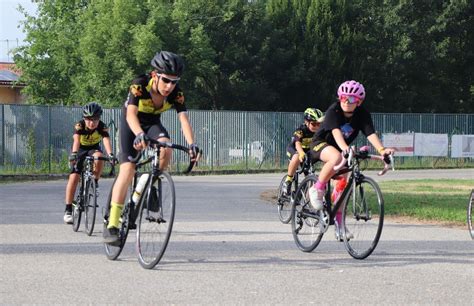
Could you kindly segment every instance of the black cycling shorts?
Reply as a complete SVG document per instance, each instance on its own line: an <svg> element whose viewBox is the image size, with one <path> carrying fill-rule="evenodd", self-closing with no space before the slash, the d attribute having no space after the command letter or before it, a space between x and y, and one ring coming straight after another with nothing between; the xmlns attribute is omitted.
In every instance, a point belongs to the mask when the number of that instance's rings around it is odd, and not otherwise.
<svg viewBox="0 0 474 306"><path fill-rule="evenodd" d="M133 145L136 135L132 131L126 121L125 116L122 116L120 123L119 129L120 137L119 141L120 145L120 151L118 156L120 163L129 162L129 157L134 157L138 155L138 151L134 149ZM149 126L141 126L141 127L149 138L157 140L161 138L166 138L170 139L169 133L166 129L161 123L161 120L153 125Z"/></svg>
<svg viewBox="0 0 474 306"><path fill-rule="evenodd" d="M74 173L79 174L81 173L83 166L84 161L86 156L92 156L96 151L102 152L101 148L99 147L91 149L89 148L85 149L81 149L81 147L77 153L77 160L76 164L72 168L70 174Z"/></svg>

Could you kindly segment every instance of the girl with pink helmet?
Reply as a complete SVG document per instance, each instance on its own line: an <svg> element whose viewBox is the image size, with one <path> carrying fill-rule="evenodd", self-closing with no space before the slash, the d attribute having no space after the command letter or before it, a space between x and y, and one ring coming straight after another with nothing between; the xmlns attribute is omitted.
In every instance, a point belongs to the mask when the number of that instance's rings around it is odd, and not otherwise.
<svg viewBox="0 0 474 306"><path fill-rule="evenodd" d="M311 204L315 210L321 210L323 207L323 197L326 191L326 186L330 179L335 174L334 167L340 163L342 159L342 155L348 153L350 148L349 146L356 138L360 131L366 136L369 141L381 155L387 155L395 153L393 148L385 148L376 133L374 127L370 112L365 109L362 104L366 96L365 88L362 84L354 80L350 80L341 83L337 91L338 97L338 101L331 105L325 113L325 119L318 131L314 134L310 148L313 161L321 160L324 164L319 174L317 183L309 190ZM338 232L335 237L341 237ZM335 219L340 218L338 214ZM349 239L350 234L346 233ZM340 224L340 220L336 220Z"/></svg>

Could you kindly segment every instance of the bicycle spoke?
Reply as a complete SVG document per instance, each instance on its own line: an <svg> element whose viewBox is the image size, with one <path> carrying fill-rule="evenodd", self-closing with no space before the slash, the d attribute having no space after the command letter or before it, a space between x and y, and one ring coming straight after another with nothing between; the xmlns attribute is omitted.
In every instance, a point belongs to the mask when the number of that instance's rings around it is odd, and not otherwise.
<svg viewBox="0 0 474 306"><path fill-rule="evenodd" d="M285 224L289 223L289 222L291 218L291 206L292 204L291 199L291 195L287 195L286 192L286 185L285 183L287 175L284 175L281 181L277 193L278 191L277 200L277 205L279 216L280 221ZM292 192L294 192L294 184L292 184Z"/></svg>
<svg viewBox="0 0 474 306"><path fill-rule="evenodd" d="M162 173L159 178L154 181L152 186L149 187L144 197L138 223L137 240L137 248L139 252L139 262L144 268L151 269L160 261L166 249L172 230L174 220L175 206L175 193L173 181L168 173Z"/></svg>
<svg viewBox="0 0 474 306"><path fill-rule="evenodd" d="M343 214L343 224L346 229L342 231L346 248L350 255L357 259L364 259L372 253L378 242L382 231L384 214L382 194L376 182L369 178L365 177L357 187L355 194L351 189Z"/></svg>

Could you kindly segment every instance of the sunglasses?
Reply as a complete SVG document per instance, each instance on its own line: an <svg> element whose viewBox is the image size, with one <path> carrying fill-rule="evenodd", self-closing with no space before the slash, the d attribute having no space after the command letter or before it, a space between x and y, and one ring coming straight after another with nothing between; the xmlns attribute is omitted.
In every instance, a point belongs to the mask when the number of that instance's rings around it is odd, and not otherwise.
<svg viewBox="0 0 474 306"><path fill-rule="evenodd" d="M360 100L360 98L353 96L342 96L340 101L343 103L347 102L349 104L354 104L359 102Z"/></svg>
<svg viewBox="0 0 474 306"><path fill-rule="evenodd" d="M165 84L166 84L170 83L174 85L177 84L180 79L181 78L172 79L165 77L161 75L158 75Z"/></svg>
<svg viewBox="0 0 474 306"><path fill-rule="evenodd" d="M100 120L100 118L96 117L84 117L84 119L88 121L92 121L96 122Z"/></svg>
<svg viewBox="0 0 474 306"><path fill-rule="evenodd" d="M316 126L320 124L319 122L315 121L311 121L308 123L312 126Z"/></svg>

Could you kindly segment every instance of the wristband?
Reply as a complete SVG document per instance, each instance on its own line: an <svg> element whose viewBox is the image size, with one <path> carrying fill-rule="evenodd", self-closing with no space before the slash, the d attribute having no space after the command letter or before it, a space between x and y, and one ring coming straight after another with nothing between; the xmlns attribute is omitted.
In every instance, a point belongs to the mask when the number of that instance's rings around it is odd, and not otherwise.
<svg viewBox="0 0 474 306"><path fill-rule="evenodd" d="M382 154L384 152L385 148L386 147L381 146L383 147L378 148L377 150L379 154Z"/></svg>

